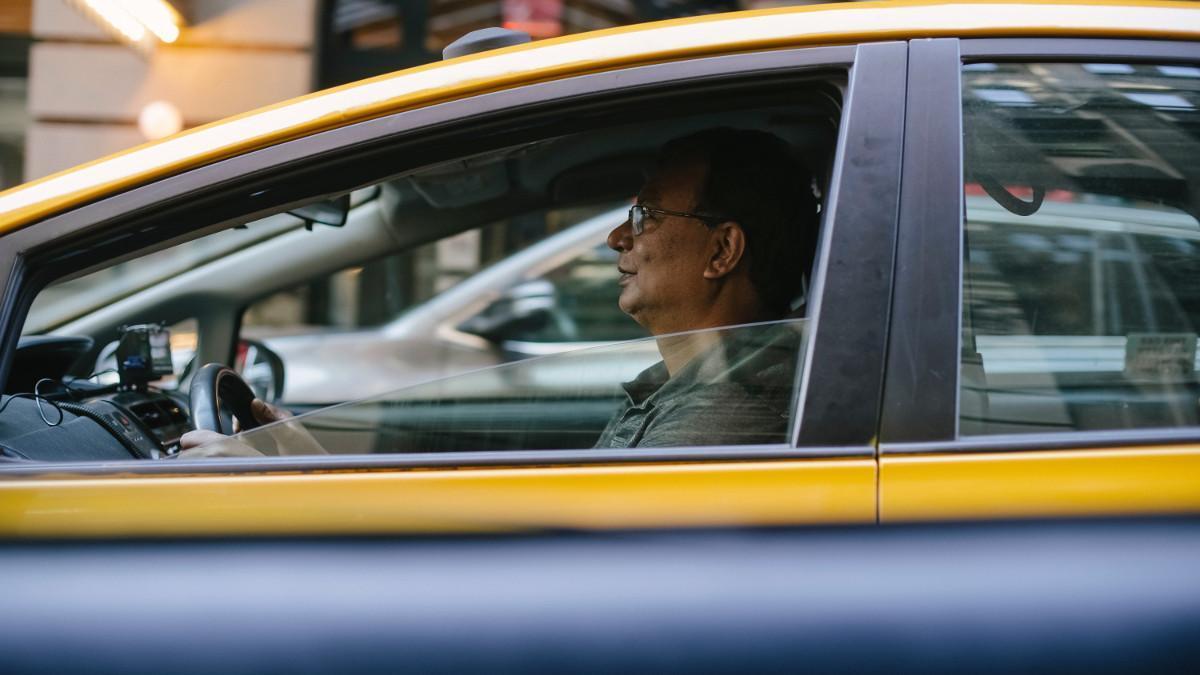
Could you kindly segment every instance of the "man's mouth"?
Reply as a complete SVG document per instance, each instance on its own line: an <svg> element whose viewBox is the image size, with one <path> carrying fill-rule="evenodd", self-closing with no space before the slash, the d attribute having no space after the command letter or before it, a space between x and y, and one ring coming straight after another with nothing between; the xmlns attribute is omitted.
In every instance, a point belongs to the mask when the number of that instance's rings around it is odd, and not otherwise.
<svg viewBox="0 0 1200 675"><path fill-rule="evenodd" d="M620 274L618 281L619 284L622 285L626 284L636 273L625 269L619 266L618 265L618 270Z"/></svg>

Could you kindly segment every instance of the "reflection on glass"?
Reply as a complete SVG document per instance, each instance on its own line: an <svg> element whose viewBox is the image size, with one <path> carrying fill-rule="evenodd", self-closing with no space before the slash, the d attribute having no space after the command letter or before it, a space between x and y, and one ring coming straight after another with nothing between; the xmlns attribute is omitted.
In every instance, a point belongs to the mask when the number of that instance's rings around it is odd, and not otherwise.
<svg viewBox="0 0 1200 675"><path fill-rule="evenodd" d="M417 385L372 398L319 411L242 434L225 442L230 455L264 454L269 455L430 452L524 449L568 449L787 443L792 425L798 361L808 322L799 319L645 339L532 359ZM670 373L662 360L675 364Z"/></svg>
<svg viewBox="0 0 1200 675"><path fill-rule="evenodd" d="M1137 103L1155 108L1172 109L1184 109L1182 110L1194 109L1194 107L1189 101L1182 97L1174 94L1166 93L1151 93L1126 93L1125 96Z"/></svg>
<svg viewBox="0 0 1200 675"><path fill-rule="evenodd" d="M1195 105L1200 99L1200 82L1160 66L1119 64L1006 64L963 71L966 197L960 426L962 435L1200 425L1196 340L1200 320L1200 203L1192 193L1200 173L1200 120ZM1018 108L977 92L1005 88L1022 90L1032 104Z"/></svg>
<svg viewBox="0 0 1200 675"><path fill-rule="evenodd" d="M1171 77L1196 78L1200 78L1200 68L1189 66L1169 65L1157 66L1157 70L1164 75Z"/></svg>

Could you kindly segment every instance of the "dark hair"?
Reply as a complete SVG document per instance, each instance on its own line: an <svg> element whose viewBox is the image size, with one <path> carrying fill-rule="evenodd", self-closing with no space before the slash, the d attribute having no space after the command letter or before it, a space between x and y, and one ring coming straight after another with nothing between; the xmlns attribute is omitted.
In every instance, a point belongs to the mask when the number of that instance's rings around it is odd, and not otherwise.
<svg viewBox="0 0 1200 675"><path fill-rule="evenodd" d="M703 130L668 142L659 153L659 165L666 166L698 158L707 165L705 182L693 210L698 213L725 217L740 224L746 236L751 280L765 305L782 316L789 311L792 300L800 293L803 279L811 269L818 227L817 201L812 189L812 177L804 166L793 157L790 146L782 139L768 132L721 127Z"/></svg>

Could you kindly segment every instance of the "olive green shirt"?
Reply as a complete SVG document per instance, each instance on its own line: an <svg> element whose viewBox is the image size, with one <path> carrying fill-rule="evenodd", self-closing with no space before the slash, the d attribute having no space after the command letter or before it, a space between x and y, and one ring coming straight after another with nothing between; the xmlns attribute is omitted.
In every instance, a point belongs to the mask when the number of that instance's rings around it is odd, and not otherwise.
<svg viewBox="0 0 1200 675"><path fill-rule="evenodd" d="M787 442L801 338L801 322L791 321L724 330L719 343L691 360L673 377L669 376L665 363L660 362L641 372L634 380L622 384L625 396L597 442L595 448L610 448L760 444L774 444Z"/></svg>

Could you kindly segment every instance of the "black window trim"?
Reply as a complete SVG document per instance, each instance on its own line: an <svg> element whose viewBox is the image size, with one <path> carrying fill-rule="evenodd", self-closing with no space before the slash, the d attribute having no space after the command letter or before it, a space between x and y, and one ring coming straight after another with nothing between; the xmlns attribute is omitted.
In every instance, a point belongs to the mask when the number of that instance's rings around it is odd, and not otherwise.
<svg viewBox="0 0 1200 675"><path fill-rule="evenodd" d="M1185 41L1124 39L1078 38L1073 39L1033 38L977 38L959 40L961 57L965 64L986 61L1018 61L1027 62L1039 59L1064 62L1101 62L1105 59L1119 59L1123 62L1165 63L1200 61L1200 43Z"/></svg>
<svg viewBox="0 0 1200 675"><path fill-rule="evenodd" d="M1145 450L1169 449L1175 446L1190 446L1193 450L1200 441L1200 428L1188 427L1184 428L1158 428L1055 432L1036 432L1025 434L1001 434L985 436L972 436L952 441L897 443L883 446L880 453L885 456L1001 453L1043 451L1075 451L1128 448L1133 445Z"/></svg>
<svg viewBox="0 0 1200 675"><path fill-rule="evenodd" d="M339 153L363 158L361 147L378 147L451 125L457 130L494 112L500 117L618 91L626 98L637 89L661 89L664 81L691 87L761 75L794 76L840 68L862 74L883 67L883 59L873 59L868 67L854 67L862 53L905 50L903 42L876 45L817 47L711 57L676 63L659 64L536 84L395 114L270 147L180 174L89 204L4 236L6 252L0 254L0 279L7 282L0 311L0 375L4 374L19 335L19 328L33 296L48 275L25 274L30 258L71 238L111 234L122 226L128 236L137 220L182 204L193 211L236 195L249 195L267 186L277 189L291 171L327 169L327 158ZM294 464L312 470L328 468L428 466L547 465L649 461L792 459L875 457L874 445L865 439L861 443L811 444L801 448L786 445L625 451L616 453L592 451L494 451L448 455L340 456L233 461L233 465L211 460L200 462L123 462L94 464L97 473L177 471L209 466L218 473L235 465L243 471L278 471ZM179 232L158 235L160 240L220 229L236 219L208 217L219 225L181 225ZM310 191L301 199L284 194L254 213L237 215L242 221L315 197ZM39 463L35 468L22 462L0 468L1 473L68 469L67 465ZM856 281L848 276L824 283L826 290ZM875 104L871 120L859 120L860 126L876 119L888 106ZM853 113L848 94L842 110L843 123ZM332 194L358 185L335 185ZM427 137L416 142L428 146L434 143Z"/></svg>
<svg viewBox="0 0 1200 675"><path fill-rule="evenodd" d="M889 442L952 439L957 431L957 383L959 343L959 264L961 257L961 216L962 204L960 62L957 38L914 40L909 46L908 95L892 313L888 336L886 375L879 435L881 447Z"/></svg>
<svg viewBox="0 0 1200 675"><path fill-rule="evenodd" d="M958 382L960 375L955 367L953 406L936 407L922 397L911 414L936 421L929 427L932 432L892 437L881 432L879 456L943 455L1043 451L1067 451L1138 446L1160 448L1191 445L1200 442L1200 427L1039 432L958 437ZM955 66L961 89L961 65L982 62L1031 62L1040 60L1070 63L1109 62L1162 64L1183 63L1200 65L1200 43L1184 41L1123 39L995 38L957 39L959 59ZM961 248L956 258L938 269L955 271L953 283L959 295L957 317L952 328L944 321L939 324L940 338L937 343L943 346L949 344L951 330L956 346L961 339ZM958 141L959 176L954 199L962 199L961 98L953 109ZM927 366L927 359L936 358L927 348L916 352L917 367ZM961 247L962 224L960 215L954 240ZM902 275L898 274L896 282L897 296L905 285ZM949 116L943 105L935 114L945 119ZM950 274L943 274L938 284L944 287ZM905 220L901 220L901 233L907 232ZM952 421L954 435L945 435ZM944 401L946 388L943 384L940 398ZM960 348L956 347L953 353L957 362ZM895 352L889 344L889 362ZM948 419L947 411L952 411L953 419ZM914 98L919 92L909 91ZM886 387L895 384L889 379Z"/></svg>
<svg viewBox="0 0 1200 675"><path fill-rule="evenodd" d="M904 141L904 106L908 45L902 42L861 44L853 71L839 134L835 163L813 287L816 298L811 334L800 377L806 384L800 394L798 423L793 445L874 446L879 417L896 236L896 224L900 195L901 158ZM847 171L846 157L854 157Z"/></svg>

